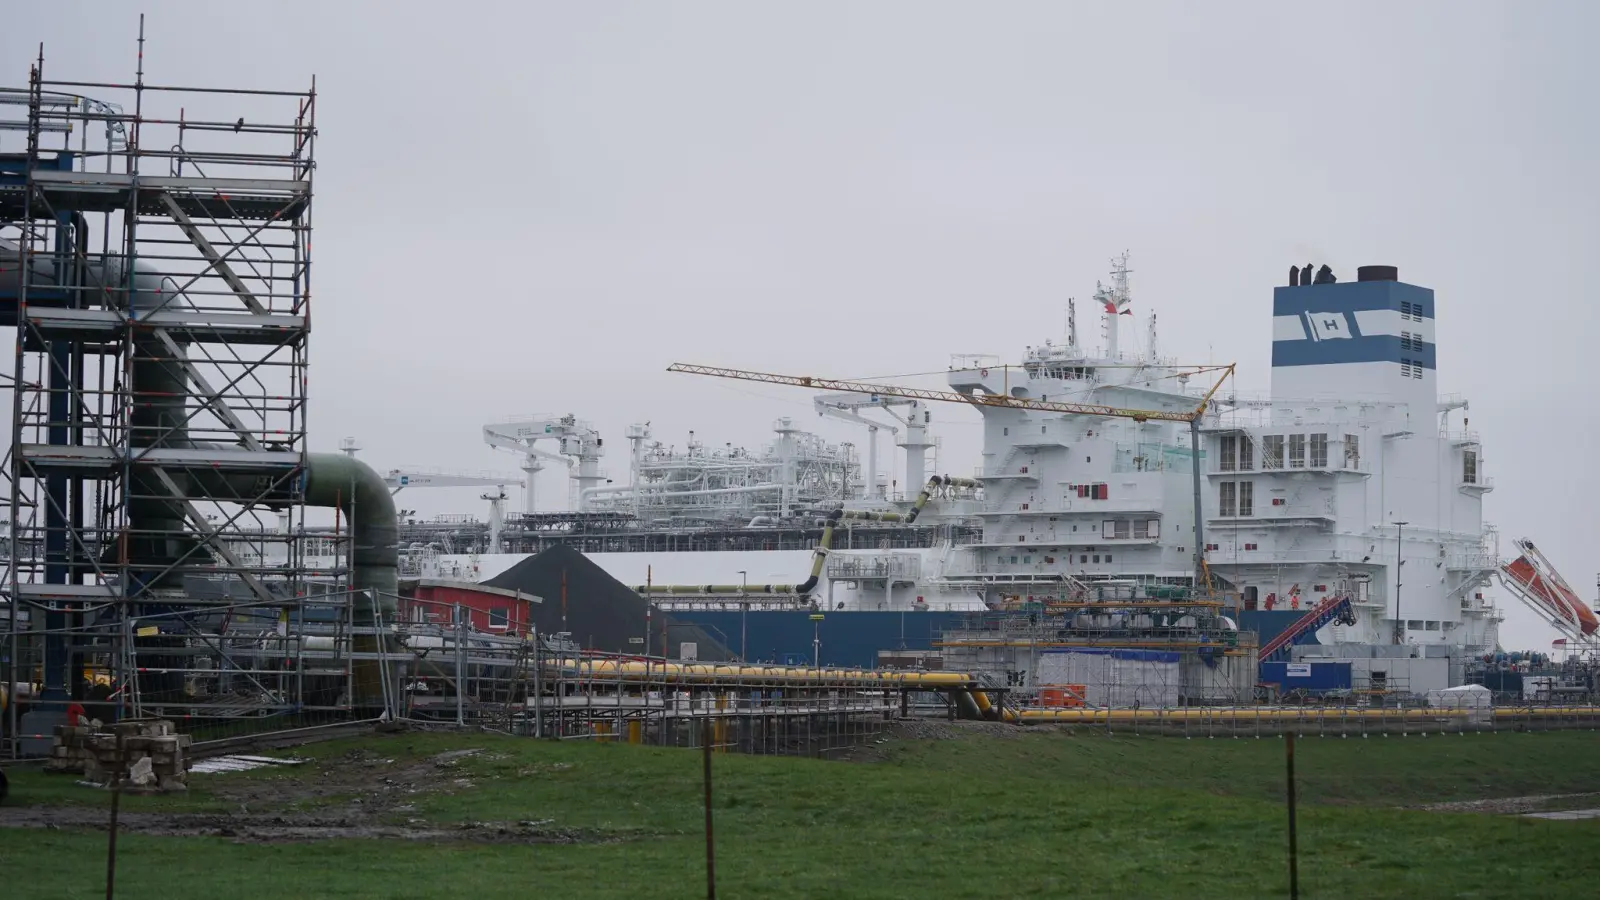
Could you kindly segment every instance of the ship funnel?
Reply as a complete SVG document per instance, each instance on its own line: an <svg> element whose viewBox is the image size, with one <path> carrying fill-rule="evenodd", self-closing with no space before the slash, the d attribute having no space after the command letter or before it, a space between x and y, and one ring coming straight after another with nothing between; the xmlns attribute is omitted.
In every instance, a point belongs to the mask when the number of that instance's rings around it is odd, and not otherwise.
<svg viewBox="0 0 1600 900"><path fill-rule="evenodd" d="M1398 281L1398 268L1394 266L1375 265L1357 267L1357 282L1380 281Z"/></svg>

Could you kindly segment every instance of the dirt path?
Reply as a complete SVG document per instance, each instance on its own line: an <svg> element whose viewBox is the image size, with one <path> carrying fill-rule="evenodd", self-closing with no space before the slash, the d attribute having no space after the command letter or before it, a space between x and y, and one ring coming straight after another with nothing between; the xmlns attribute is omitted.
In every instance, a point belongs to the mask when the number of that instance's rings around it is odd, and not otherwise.
<svg viewBox="0 0 1600 900"><path fill-rule="evenodd" d="M179 814L139 812L119 814L119 832L164 836L210 836L230 838L239 843L274 843L346 838L383 838L411 840L530 844L595 842L613 839L533 821L509 823L471 823L453 826L423 825L381 825L348 816L305 814ZM80 828L104 830L109 822L105 809L64 807L35 807L0 811L0 827L25 828Z"/></svg>
<svg viewBox="0 0 1600 900"><path fill-rule="evenodd" d="M209 794L237 810L227 813L120 812L119 831L160 836L216 836L247 843L291 842L343 838L365 838L517 844L582 843L616 840L614 836L557 827L548 821L494 822L441 825L406 816L418 795L463 790L473 786L460 767L461 760L484 752L480 749L455 750L417 761L401 761L359 748L338 757L307 765L295 778L271 779L196 775ZM0 807L0 828L85 828L103 830L108 826L108 809L88 806L18 807Z"/></svg>

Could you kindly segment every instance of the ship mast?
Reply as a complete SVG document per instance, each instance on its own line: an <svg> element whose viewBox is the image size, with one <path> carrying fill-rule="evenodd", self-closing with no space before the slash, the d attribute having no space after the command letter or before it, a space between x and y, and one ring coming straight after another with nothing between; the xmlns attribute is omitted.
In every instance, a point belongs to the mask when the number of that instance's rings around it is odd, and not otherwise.
<svg viewBox="0 0 1600 900"><path fill-rule="evenodd" d="M1118 316L1128 311L1131 304L1128 276L1131 271L1127 266L1128 255L1126 251L1112 261L1112 284L1108 287L1098 281L1095 298L1102 308L1106 358L1119 359L1118 332Z"/></svg>

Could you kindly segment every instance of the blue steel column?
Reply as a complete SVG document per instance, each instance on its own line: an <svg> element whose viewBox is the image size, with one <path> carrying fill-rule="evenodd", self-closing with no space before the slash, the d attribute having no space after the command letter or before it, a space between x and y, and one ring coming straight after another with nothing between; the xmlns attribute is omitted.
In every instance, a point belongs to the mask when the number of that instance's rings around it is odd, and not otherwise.
<svg viewBox="0 0 1600 900"><path fill-rule="evenodd" d="M57 339L48 342L47 407L47 442L52 446L67 446L71 437L68 422L75 385L72 380L72 342ZM47 475L45 521L45 584L64 585L68 582L68 525L69 482L66 474ZM68 616L62 601L53 601L45 616L44 682L41 700L48 704L66 701L69 696L70 642L66 634ZM71 259L71 216L59 213L56 218L53 262L53 278L57 292L66 289Z"/></svg>

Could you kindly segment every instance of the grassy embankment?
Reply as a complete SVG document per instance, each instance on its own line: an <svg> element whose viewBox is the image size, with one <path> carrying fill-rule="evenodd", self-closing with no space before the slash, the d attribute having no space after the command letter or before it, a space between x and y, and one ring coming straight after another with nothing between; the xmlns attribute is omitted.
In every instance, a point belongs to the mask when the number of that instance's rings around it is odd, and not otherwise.
<svg viewBox="0 0 1600 900"><path fill-rule="evenodd" d="M715 795L719 896L764 898L871 897L1266 897L1286 895L1282 740L1192 740L1036 732L1007 737L967 734L936 741L893 741L876 748L882 759L858 763L717 755ZM463 823L519 823L562 843L471 840L350 839L292 843L126 834L119 839L119 896L165 898L522 896L675 898L704 896L700 755L695 751L431 734L403 734L317 744L293 751L312 765L232 775L196 775L186 797L125 797L129 812L324 815L350 822L453 830ZM1301 882L1305 897L1593 897L1600 876L1600 824L1397 808L1444 801L1600 791L1600 740L1588 732L1352 739L1303 738L1299 743ZM0 874L32 898L99 896L103 891L105 835L81 829L0 829ZM104 806L107 796L58 777L15 772L10 809L31 804ZM481 747L476 754L435 765L437 753Z"/></svg>

